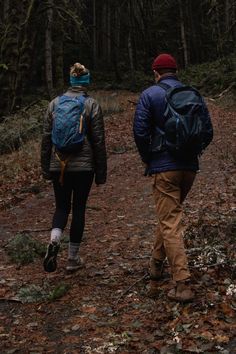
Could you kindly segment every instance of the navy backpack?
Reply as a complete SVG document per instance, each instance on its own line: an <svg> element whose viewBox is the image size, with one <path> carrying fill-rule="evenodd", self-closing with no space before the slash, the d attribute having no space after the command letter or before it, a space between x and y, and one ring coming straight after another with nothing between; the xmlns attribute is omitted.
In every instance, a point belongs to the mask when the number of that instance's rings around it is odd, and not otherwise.
<svg viewBox="0 0 236 354"><path fill-rule="evenodd" d="M164 83L158 83L158 86L162 87L166 92L164 117L165 121L164 130L158 128L159 134L153 138L152 147L152 151L156 152L159 151L168 150L177 157L193 156L200 155L209 143L205 105L201 95L194 87L184 85L176 87L172 87Z"/></svg>

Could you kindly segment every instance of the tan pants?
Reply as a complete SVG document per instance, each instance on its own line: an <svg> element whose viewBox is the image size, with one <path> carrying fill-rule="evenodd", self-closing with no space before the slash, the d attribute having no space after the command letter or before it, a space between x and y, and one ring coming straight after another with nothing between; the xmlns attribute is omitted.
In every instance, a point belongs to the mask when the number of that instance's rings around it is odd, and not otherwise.
<svg viewBox="0 0 236 354"><path fill-rule="evenodd" d="M158 219L158 225L156 239L153 246L152 257L157 260L163 260L167 257L171 270L173 278L176 281L184 280L190 277L190 273L188 268L186 252L185 251L183 239L183 233L184 229L182 223L182 203L190 190L197 173L189 171L169 171L156 174L154 178L153 191L156 204Z"/></svg>

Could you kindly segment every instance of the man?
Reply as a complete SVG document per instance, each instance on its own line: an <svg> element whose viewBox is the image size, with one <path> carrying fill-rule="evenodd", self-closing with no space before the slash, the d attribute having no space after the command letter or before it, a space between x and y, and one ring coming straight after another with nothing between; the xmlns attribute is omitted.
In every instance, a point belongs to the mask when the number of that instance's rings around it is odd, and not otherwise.
<svg viewBox="0 0 236 354"><path fill-rule="evenodd" d="M168 296L170 299L178 301L189 301L194 298L194 294L189 284L190 276L183 239L182 212L182 204L187 195L190 190L195 178L196 172L199 168L198 159L197 155L191 156L179 156L177 157L166 148L159 151L152 149L152 143L157 133L161 131L165 133L165 120L164 115L166 90L163 86L167 85L170 87L179 87L184 85L178 80L177 73L177 66L176 61L170 54L160 54L153 62L152 67L157 84L150 87L144 91L141 95L137 105L134 121L134 136L137 147L143 162L145 165L147 175L154 175L153 191L157 210L158 220L157 234L153 247L150 263L150 272L151 284L161 279L162 275L164 262L167 256L173 279L176 284L174 288L169 291ZM204 103L204 116L207 121L207 146L212 139L213 135L212 125L207 108ZM155 291L151 289L150 294L155 295Z"/></svg>

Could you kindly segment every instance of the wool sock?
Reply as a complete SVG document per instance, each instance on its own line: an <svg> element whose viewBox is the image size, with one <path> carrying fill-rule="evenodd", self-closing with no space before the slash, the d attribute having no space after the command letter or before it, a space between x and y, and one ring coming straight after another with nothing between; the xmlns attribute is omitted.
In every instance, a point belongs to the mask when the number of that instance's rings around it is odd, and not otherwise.
<svg viewBox="0 0 236 354"><path fill-rule="evenodd" d="M75 260L79 258L79 256L78 256L80 244L78 243L69 242L68 257L68 259L73 260Z"/></svg>
<svg viewBox="0 0 236 354"><path fill-rule="evenodd" d="M51 242L61 243L60 242L60 241L62 234L62 229L58 228L53 228L51 231Z"/></svg>

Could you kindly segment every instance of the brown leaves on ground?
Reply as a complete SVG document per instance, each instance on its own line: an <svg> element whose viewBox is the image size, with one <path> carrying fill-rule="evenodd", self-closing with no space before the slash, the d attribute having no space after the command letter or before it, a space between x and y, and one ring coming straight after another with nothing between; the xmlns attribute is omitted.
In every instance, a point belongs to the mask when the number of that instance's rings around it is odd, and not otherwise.
<svg viewBox="0 0 236 354"><path fill-rule="evenodd" d="M135 106L129 102L137 100L137 95L125 92L118 92L120 103L124 108L124 112L105 117L105 121L109 159L107 184L98 188L94 185L88 202L85 235L81 248L81 255L86 261L86 268L72 274L66 273L65 268L67 257L67 239L64 240L58 259L58 270L50 275L43 272L42 259L36 258L33 263L23 266L12 264L6 254L5 247L9 238L26 229L34 239L47 243L49 239L48 231L54 209L52 190L50 184L37 194L25 193L16 206L10 199L11 208L1 213L0 256L0 343L1 353L143 353L234 353L236 346L235 338L236 330L235 312L236 308L235 259L235 172L235 112L228 112L210 105L215 131L214 141L202 158L201 169L194 186L185 203L186 244L193 278L192 285L196 292L196 299L191 303L185 305L168 301L166 295L171 286L168 265L165 271L165 279L158 285L159 293L156 300L147 297L148 281L148 262L157 224L151 185L152 179L143 177L143 170L132 138L132 123ZM43 297L35 302L22 303L19 297L22 288L42 291ZM68 290L55 297L44 297L63 282ZM24 177L24 171L19 170L18 180L25 180L26 185L21 184L21 188L27 188L28 178ZM5 200L16 187L12 181L12 186L5 190ZM16 195L21 192L17 188ZM35 154L34 159L40 158Z"/></svg>

